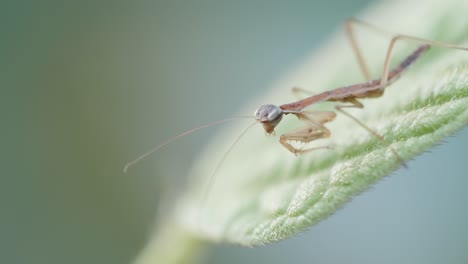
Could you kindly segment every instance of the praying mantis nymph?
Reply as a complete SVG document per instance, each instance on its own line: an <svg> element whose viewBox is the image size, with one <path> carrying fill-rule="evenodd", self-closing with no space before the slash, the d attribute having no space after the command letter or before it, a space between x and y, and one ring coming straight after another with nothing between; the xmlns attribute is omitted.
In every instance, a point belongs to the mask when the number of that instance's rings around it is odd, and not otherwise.
<svg viewBox="0 0 468 264"><path fill-rule="evenodd" d="M427 52L432 47L438 47L462 50L468 51L468 47L402 34L392 34L365 22L355 19L350 19L345 22L346 34L357 59L360 68L365 78L364 82L341 87L313 95L297 101L280 105L267 104L259 107L254 116L255 122L247 127L235 140L221 158L214 169L208 184L212 184L212 178L217 172L226 157L234 146L250 127L258 123L262 125L267 134L272 134L285 115L293 115L305 123L304 127L281 135L279 141L285 149L296 155L302 154L319 149L332 149L329 145L304 149L293 146L290 141L296 141L307 143L320 139L330 137L333 133L324 125L334 120L337 113L347 116L381 142L387 146L401 165L406 166L404 161L393 147L383 137L357 118L346 111L347 108L365 108L362 99L381 97L384 93L385 89L403 75L405 71ZM357 42L354 29L357 25L378 32L387 34L391 36L383 65L383 71L380 77L376 79L372 79L369 68L364 58L361 50ZM169 139L124 166L124 173L131 166L167 145L178 139L201 129L246 117L233 117L209 123L189 130ZM402 41L419 43L419 46L396 66L392 68L390 66L395 44ZM337 102L333 111L311 111L306 108L322 102ZM295 87L292 92L310 93L306 90Z"/></svg>

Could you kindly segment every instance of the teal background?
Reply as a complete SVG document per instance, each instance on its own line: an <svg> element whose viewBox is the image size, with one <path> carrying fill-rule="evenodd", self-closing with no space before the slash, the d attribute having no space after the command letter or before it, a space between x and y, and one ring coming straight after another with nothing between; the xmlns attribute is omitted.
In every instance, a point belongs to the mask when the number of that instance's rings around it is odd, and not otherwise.
<svg viewBox="0 0 468 264"><path fill-rule="evenodd" d="M0 4L1 94L0 98L2 181L1 187L0 263L129 263L144 245L154 225L156 211L169 210L159 204L164 191L176 189L183 192L184 178L195 156L216 129L210 129L183 139L136 166L126 176L122 172L123 165L153 145L188 128L231 115L246 101L262 96L262 92L283 75L302 62L311 51L323 43L326 36L340 27L345 18L355 15L372 1L366 0L344 1L323 1L9 1ZM468 210L464 190L468 183L466 171L468 133L466 129L440 146L410 162L408 170L400 170L351 202L333 216L295 238L264 247L251 249L227 245L215 246L205 260L209 263L467 263L468 232L465 228Z"/></svg>

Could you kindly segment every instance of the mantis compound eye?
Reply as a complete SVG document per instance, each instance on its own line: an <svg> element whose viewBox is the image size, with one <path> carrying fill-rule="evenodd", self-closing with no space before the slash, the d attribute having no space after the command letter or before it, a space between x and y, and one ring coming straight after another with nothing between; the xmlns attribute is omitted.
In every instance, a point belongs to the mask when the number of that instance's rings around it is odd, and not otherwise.
<svg viewBox="0 0 468 264"><path fill-rule="evenodd" d="M268 105L264 105L259 108L255 113L255 119L259 122L271 122L276 120L277 119L282 117L283 113L283 111L278 106L269 104Z"/></svg>

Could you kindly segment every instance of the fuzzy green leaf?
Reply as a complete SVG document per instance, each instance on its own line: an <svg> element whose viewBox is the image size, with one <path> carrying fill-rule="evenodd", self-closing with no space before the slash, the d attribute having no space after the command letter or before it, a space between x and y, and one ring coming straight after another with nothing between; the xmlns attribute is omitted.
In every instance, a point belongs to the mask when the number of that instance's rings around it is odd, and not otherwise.
<svg viewBox="0 0 468 264"><path fill-rule="evenodd" d="M399 162L391 151L357 124L344 116L340 116L328 126L333 134L332 139L315 142L311 146L333 145L335 150L319 150L312 153L296 157L283 148L278 142L278 138L266 137L259 126L249 132L230 155L218 173L206 200L202 198L206 192L207 180L222 153L233 139L247 124L230 127L216 139L212 145L204 154L193 171L201 184L183 200L176 215L182 226L204 238L252 246L265 244L292 236L332 214L357 194L365 190L400 166ZM395 83L389 86L381 98L363 100L366 109L351 111L354 115L381 134L404 159L408 160L427 150L441 140L464 127L468 122L468 52L433 48L428 54ZM297 85L317 92L358 81L362 78L352 53L344 37L338 36L309 63L275 86L274 94L256 104L283 103L294 100L289 94L288 88ZM391 14L399 14L399 9L416 10L423 17L432 18L424 23L409 24L414 13L399 17L398 21L392 24L392 30L402 29L407 33L444 41L462 43L468 36L468 20L464 14L468 9L463 1L442 2L439 10L440 14L434 14L434 6L425 8L413 3L382 4L363 17L382 28ZM361 30L359 39L376 77L379 75L388 37L374 36ZM277 135L291 130L300 125L293 116L287 116L287 120L278 127ZM415 48L416 44L400 45L394 63L398 62ZM317 109L334 109L332 104L325 104Z"/></svg>

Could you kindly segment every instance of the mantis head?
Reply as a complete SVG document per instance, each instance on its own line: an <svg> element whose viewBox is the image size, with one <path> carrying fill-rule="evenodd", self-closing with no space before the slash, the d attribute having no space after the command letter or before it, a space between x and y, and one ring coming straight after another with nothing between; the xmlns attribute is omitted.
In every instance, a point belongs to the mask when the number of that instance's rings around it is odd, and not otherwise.
<svg viewBox="0 0 468 264"><path fill-rule="evenodd" d="M281 120L284 113L283 112L281 108L275 105L268 104L262 106L255 112L254 116L257 122L260 122L265 130L265 132L269 134L273 133L275 128L279 123Z"/></svg>

